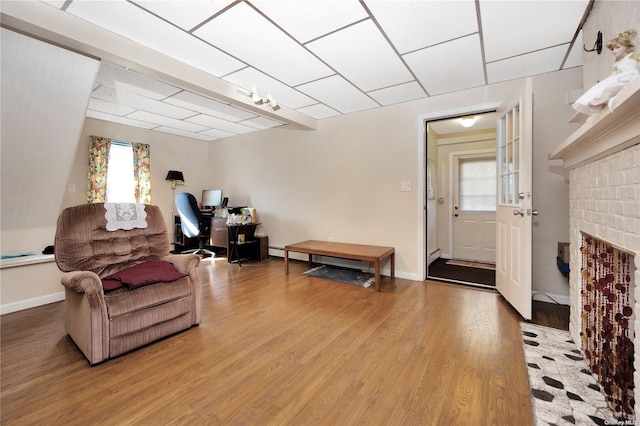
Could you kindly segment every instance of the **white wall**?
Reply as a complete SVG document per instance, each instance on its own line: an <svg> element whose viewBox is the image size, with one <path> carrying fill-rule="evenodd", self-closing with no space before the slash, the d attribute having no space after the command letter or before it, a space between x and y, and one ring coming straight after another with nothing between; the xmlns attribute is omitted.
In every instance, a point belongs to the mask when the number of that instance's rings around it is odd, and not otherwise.
<svg viewBox="0 0 640 426"><path fill-rule="evenodd" d="M424 280L425 246L424 192L426 156L421 118L445 117L476 109L478 105L499 104L519 82L514 81L321 120L317 131L310 132L275 129L216 141L210 145L209 156L220 166L213 171L233 204L247 204L257 208L262 226L261 232L269 236L270 246L282 247L286 244L307 239L317 239L394 246L396 250L396 275L414 280ZM567 194L565 179L554 174L548 179L539 173L549 173L549 163L546 157L573 129L565 118L572 114L566 99L566 92L581 86L581 70L580 68L534 77L535 99L534 120L538 120L534 132L534 151L542 160L534 176L534 196L541 206L554 203ZM546 252L553 246L549 269L545 256L540 254L541 261L534 264L534 269L545 263L534 277L534 291L540 287L551 294L568 294L566 280L555 273L555 246L559 235L568 235L568 204L561 202L548 209L549 215L539 217L534 233L544 230L545 234L534 238L534 253ZM412 192L400 192L401 181L412 181Z"/></svg>

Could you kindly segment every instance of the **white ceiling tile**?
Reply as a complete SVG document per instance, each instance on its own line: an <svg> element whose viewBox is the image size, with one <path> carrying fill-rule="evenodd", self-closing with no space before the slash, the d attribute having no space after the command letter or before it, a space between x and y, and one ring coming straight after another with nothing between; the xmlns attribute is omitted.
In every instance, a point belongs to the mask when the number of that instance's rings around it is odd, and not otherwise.
<svg viewBox="0 0 640 426"><path fill-rule="evenodd" d="M203 114L200 114L185 120L191 123L195 123L207 127L214 128L222 130L236 134L247 133L255 130L255 128L249 127L242 124L231 122L214 117Z"/></svg>
<svg viewBox="0 0 640 426"><path fill-rule="evenodd" d="M478 31L475 3L474 0L442 1L400 1L378 0L364 0L366 4L391 41L401 54L437 44L445 41L474 33Z"/></svg>
<svg viewBox="0 0 640 426"><path fill-rule="evenodd" d="M104 86L115 89L117 84L120 91L124 90L150 98L159 100L179 92L181 89L177 87L129 70L117 66L104 61L102 61L95 81Z"/></svg>
<svg viewBox="0 0 640 426"><path fill-rule="evenodd" d="M299 90L327 105L343 113L353 112L377 107L379 105L340 76L335 75L324 79L298 86Z"/></svg>
<svg viewBox="0 0 640 426"><path fill-rule="evenodd" d="M568 47L568 44L534 52L526 55L522 55L499 61L487 64L487 71L489 84L521 78L526 76L544 73L554 71L558 71Z"/></svg>
<svg viewBox="0 0 640 426"><path fill-rule="evenodd" d="M379 103L383 105L389 105L418 99L426 97L427 95L417 82L413 81L408 83L402 84L395 86L374 91L368 92L368 95L375 99Z"/></svg>
<svg viewBox="0 0 640 426"><path fill-rule="evenodd" d="M489 62L537 50L570 42L584 13L588 0L558 1L492 1L480 0L480 8L482 21L486 60Z"/></svg>
<svg viewBox="0 0 640 426"><path fill-rule="evenodd" d="M566 69L574 67L582 66L583 39L582 36L583 32L580 31L572 49L564 65L563 69Z"/></svg>
<svg viewBox="0 0 640 426"><path fill-rule="evenodd" d="M245 3L239 3L195 31L194 34L216 45L225 51L261 70L265 73L285 83L293 86L327 76L334 72L299 44L273 25Z"/></svg>
<svg viewBox="0 0 640 426"><path fill-rule="evenodd" d="M202 135L206 135L212 138L218 139L220 138L224 138L234 136L238 135L237 134L217 129L209 129L202 132L201 133Z"/></svg>
<svg viewBox="0 0 640 426"><path fill-rule="evenodd" d="M217 76L224 75L246 66L241 62L181 30L146 12L133 4L123 1L74 1L66 10L70 13L136 42L184 62L192 66Z"/></svg>
<svg viewBox="0 0 640 426"><path fill-rule="evenodd" d="M251 127L257 129L264 129L282 126L284 123L261 116L256 118L244 121L241 123Z"/></svg>
<svg viewBox="0 0 640 426"><path fill-rule="evenodd" d="M121 116L131 113L135 110L134 109L120 104L106 101L96 98L91 98L89 102L89 109L109 114Z"/></svg>
<svg viewBox="0 0 640 426"><path fill-rule="evenodd" d="M236 86L238 86L250 91L252 87L256 87L262 96L270 95L281 104L293 109L316 103L316 101L294 89L266 75L251 67L246 67L223 78Z"/></svg>
<svg viewBox="0 0 640 426"><path fill-rule="evenodd" d="M414 79L406 67L371 20L367 20L334 33L308 44L307 47L352 83L365 92L406 82Z"/></svg>
<svg viewBox="0 0 640 426"><path fill-rule="evenodd" d="M479 38L476 34L404 55L404 58L430 96L485 85Z"/></svg>
<svg viewBox="0 0 640 426"><path fill-rule="evenodd" d="M252 0L252 4L257 7L278 25L300 42L305 43L318 37L368 17L367 13L357 0L306 0L302 2L298 0Z"/></svg>
<svg viewBox="0 0 640 426"><path fill-rule="evenodd" d="M185 108L222 119L236 122L252 118L257 115L253 113L221 102L190 92L184 91L164 100L167 103Z"/></svg>
<svg viewBox="0 0 640 426"><path fill-rule="evenodd" d="M122 105L142 110L177 119L183 119L197 114L196 112L176 106L125 91L120 91L116 88L118 100Z"/></svg>
<svg viewBox="0 0 640 426"><path fill-rule="evenodd" d="M150 123L116 115L105 113L100 111L96 111L89 109L87 112L86 116L92 118L98 119L106 121L113 122L135 127L139 127L147 129L152 129L158 126L156 124Z"/></svg>
<svg viewBox="0 0 640 426"><path fill-rule="evenodd" d="M133 119L152 123L190 132L199 132L205 130L207 127L184 121L174 119L145 111L137 111L127 116L127 117Z"/></svg>
<svg viewBox="0 0 640 426"><path fill-rule="evenodd" d="M211 141L217 139L217 137L203 133L197 133L185 131L165 126L161 126L154 129L154 131L158 131L160 132L172 134L185 137L207 141Z"/></svg>
<svg viewBox="0 0 640 426"><path fill-rule="evenodd" d="M132 0L132 2L171 22L185 30L188 31L231 4L235 0L165 0L161 1L155 0Z"/></svg>
<svg viewBox="0 0 640 426"><path fill-rule="evenodd" d="M341 113L323 104L318 103L314 105L309 106L298 109L298 111L316 119L322 119L334 116L341 115Z"/></svg>

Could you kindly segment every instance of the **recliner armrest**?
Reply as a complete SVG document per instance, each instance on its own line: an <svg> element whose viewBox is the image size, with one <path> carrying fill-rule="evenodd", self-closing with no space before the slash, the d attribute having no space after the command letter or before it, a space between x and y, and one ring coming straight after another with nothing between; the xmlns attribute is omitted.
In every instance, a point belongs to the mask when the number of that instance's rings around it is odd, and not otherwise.
<svg viewBox="0 0 640 426"><path fill-rule="evenodd" d="M195 273L195 268L199 265L200 261L200 257L194 254L170 254L160 259L172 263L176 269L180 272L184 274L188 274Z"/></svg>
<svg viewBox="0 0 640 426"><path fill-rule="evenodd" d="M79 293L94 294L103 294L102 282L98 275L90 271L73 271L62 274L61 282L64 286L73 290Z"/></svg>

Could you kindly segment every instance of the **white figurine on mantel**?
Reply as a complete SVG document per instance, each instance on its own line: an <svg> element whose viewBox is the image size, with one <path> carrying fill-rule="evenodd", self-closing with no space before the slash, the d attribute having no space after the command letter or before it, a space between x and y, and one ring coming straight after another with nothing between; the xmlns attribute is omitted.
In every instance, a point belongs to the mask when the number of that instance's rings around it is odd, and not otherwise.
<svg viewBox="0 0 640 426"><path fill-rule="evenodd" d="M614 38L607 42L606 46L611 50L615 58L613 73L593 86L588 90L573 104L573 108L579 112L589 115L592 115L602 111L606 104L610 110L613 100L620 90L629 83L640 76L640 58L636 52L636 48L631 39L637 34L636 30L627 30Z"/></svg>

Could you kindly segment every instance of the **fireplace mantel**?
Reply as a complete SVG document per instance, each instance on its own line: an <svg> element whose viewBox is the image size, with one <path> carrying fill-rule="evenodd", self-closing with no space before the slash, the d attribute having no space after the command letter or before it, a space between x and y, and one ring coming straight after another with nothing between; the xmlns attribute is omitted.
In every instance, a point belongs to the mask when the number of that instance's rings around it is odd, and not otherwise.
<svg viewBox="0 0 640 426"><path fill-rule="evenodd" d="M588 118L584 124L549 155L549 159L563 159L565 168L572 169L620 151L636 144L640 143L640 78L636 78L619 92L612 105L612 113L606 106L603 111Z"/></svg>

